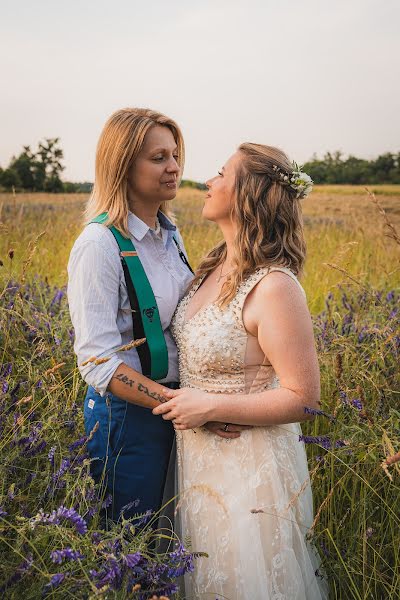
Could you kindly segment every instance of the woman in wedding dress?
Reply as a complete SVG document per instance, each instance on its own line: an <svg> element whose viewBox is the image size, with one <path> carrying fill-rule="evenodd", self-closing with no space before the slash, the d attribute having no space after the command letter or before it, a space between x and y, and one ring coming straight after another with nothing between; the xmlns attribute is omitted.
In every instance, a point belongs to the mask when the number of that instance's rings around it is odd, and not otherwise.
<svg viewBox="0 0 400 600"><path fill-rule="evenodd" d="M303 290L297 278L303 267L305 252L300 202L311 188L312 181L277 148L254 144L242 144L216 177L208 181L203 216L219 225L224 238L201 263L189 292L179 304L172 323L172 331L179 349L181 389L163 391L169 400L154 409L153 413L173 422L177 438L179 497L178 509L183 537L189 536L193 551L205 551L209 556L196 559L194 572L185 577L186 598L245 600L324 600L328 595L325 583L316 572L319 566L318 556L305 537L313 520L312 496L304 444L298 439L301 432L299 422L309 419L319 404L319 373L311 320ZM229 431L229 425L239 424L250 426L232 439L221 439L202 426L212 421L216 430Z"/></svg>

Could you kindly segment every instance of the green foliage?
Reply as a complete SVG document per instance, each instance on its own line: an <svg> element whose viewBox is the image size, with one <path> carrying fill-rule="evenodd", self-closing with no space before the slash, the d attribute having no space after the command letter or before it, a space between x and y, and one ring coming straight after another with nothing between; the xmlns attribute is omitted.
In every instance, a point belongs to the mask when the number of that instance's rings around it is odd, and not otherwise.
<svg viewBox="0 0 400 600"><path fill-rule="evenodd" d="M345 160L340 150L333 153L327 152L321 160L314 154L311 160L304 164L303 170L308 173L316 184L350 184L354 185L363 184L381 184L400 183L400 154L385 153L374 160L359 159L351 155Z"/></svg>
<svg viewBox="0 0 400 600"><path fill-rule="evenodd" d="M92 191L93 185L91 182L63 182L63 191L66 193L89 193Z"/></svg>
<svg viewBox="0 0 400 600"><path fill-rule="evenodd" d="M59 138L46 138L44 141L39 143L37 152L33 152L29 146L24 146L23 152L18 156L12 158L8 169L0 174L0 183L6 190L19 189L36 192L40 191L51 192L53 193L63 191L63 184L60 178L60 174L64 168L61 162L63 157L63 152L59 145Z"/></svg>

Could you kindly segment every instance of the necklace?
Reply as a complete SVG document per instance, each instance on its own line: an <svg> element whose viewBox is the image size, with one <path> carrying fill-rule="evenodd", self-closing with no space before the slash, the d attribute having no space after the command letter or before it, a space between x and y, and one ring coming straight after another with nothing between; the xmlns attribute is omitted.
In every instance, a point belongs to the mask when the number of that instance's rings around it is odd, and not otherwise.
<svg viewBox="0 0 400 600"><path fill-rule="evenodd" d="M235 270L234 268L227 272L228 273L222 274L223 263L221 263L221 267L220 274L221 275L217 276L217 283L219 283L222 278L225 277L231 273Z"/></svg>

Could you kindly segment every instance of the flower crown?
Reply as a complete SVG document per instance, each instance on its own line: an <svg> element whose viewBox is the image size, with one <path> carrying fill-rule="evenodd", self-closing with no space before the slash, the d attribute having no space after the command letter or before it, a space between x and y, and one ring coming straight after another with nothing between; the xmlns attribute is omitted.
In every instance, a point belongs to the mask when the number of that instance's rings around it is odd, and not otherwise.
<svg viewBox="0 0 400 600"><path fill-rule="evenodd" d="M290 187L296 191L296 199L302 199L307 197L311 191L313 186L313 181L309 175L301 171L301 167L297 163L293 162L293 170L288 173L284 172L281 168L276 165L273 165L273 169L278 177L277 182Z"/></svg>

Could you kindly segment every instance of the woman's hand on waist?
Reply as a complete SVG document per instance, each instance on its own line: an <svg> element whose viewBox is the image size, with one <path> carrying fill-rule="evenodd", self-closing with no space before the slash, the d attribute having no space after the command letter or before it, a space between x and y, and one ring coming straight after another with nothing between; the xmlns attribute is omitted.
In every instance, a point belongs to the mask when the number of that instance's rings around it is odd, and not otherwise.
<svg viewBox="0 0 400 600"><path fill-rule="evenodd" d="M249 425L245 425L225 424L220 422L212 421L208 421L204 426L207 430L225 439L234 439L240 437L241 432L245 430L253 428L253 426ZM228 428L225 426L228 425Z"/></svg>

